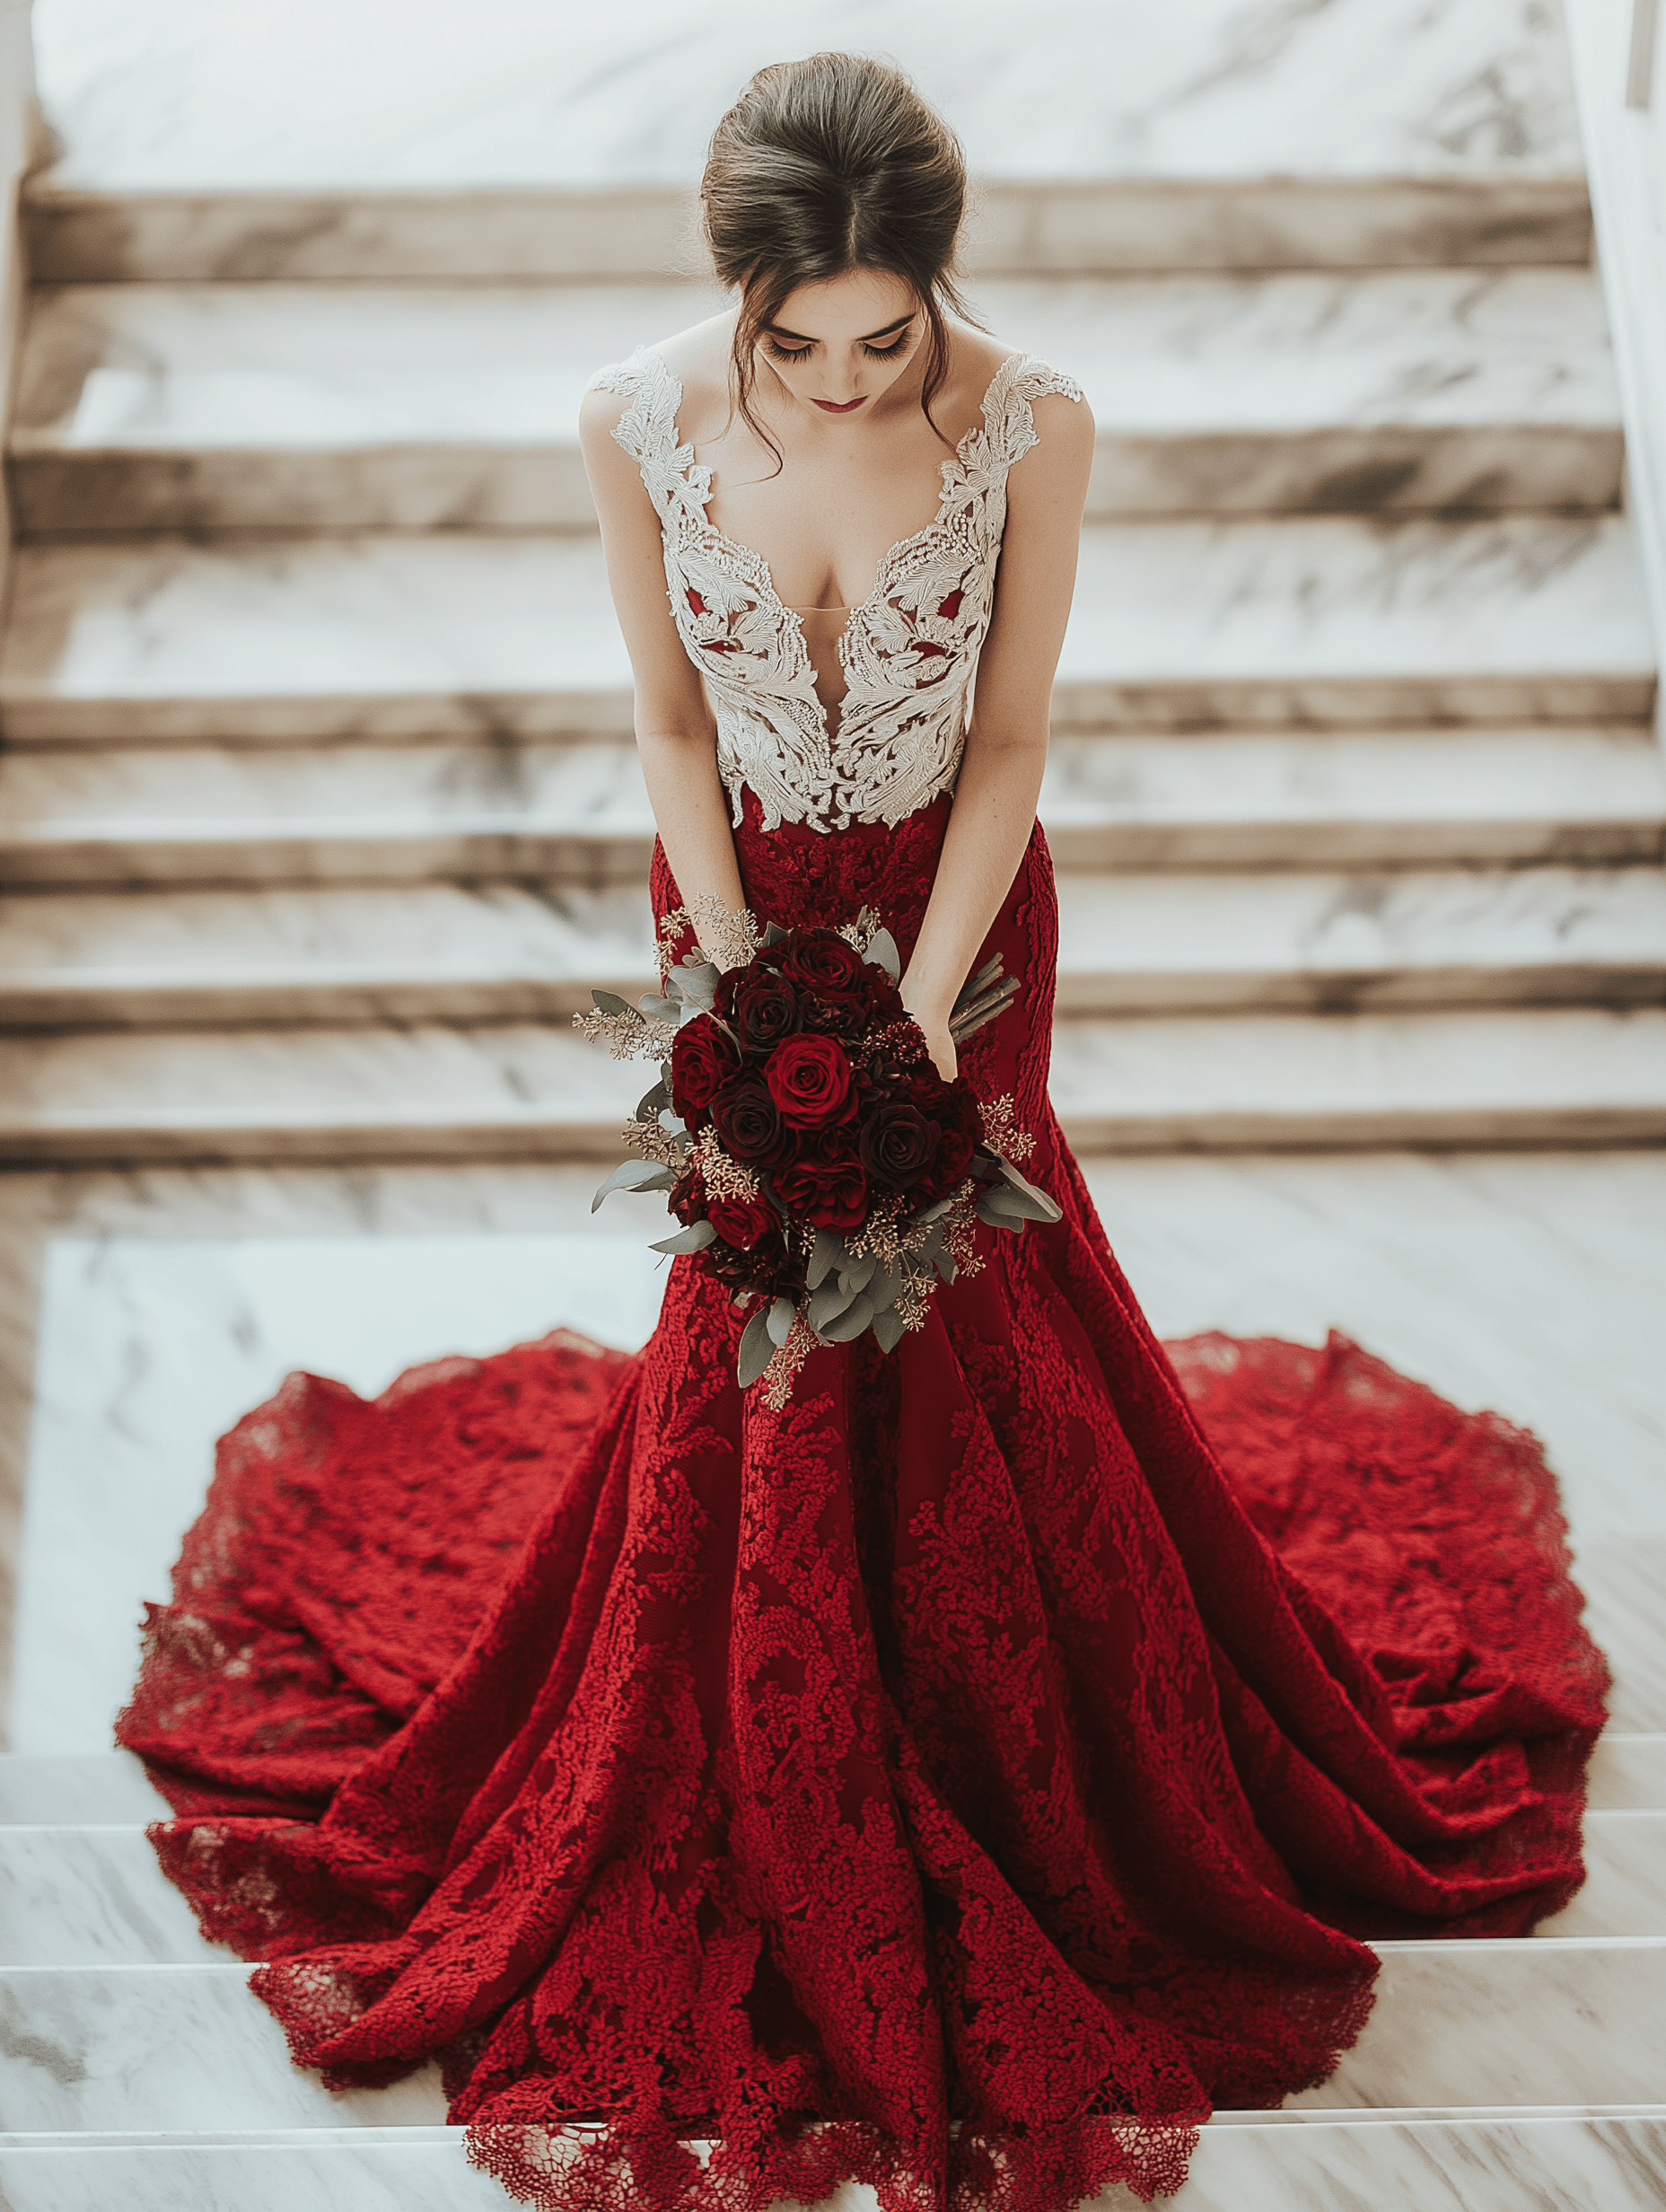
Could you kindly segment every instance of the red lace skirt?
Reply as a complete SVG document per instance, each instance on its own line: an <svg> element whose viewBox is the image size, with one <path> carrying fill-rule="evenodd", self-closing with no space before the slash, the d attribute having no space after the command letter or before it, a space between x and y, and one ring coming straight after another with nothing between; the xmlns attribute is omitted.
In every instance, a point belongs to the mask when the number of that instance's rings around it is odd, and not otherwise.
<svg viewBox="0 0 1666 2212"><path fill-rule="evenodd" d="M1533 1440L1492 1415L1468 1416L1346 1343L1156 1342L1119 1272L1045 1098L1057 922L1040 831L987 942L1026 982L1023 1001L971 1042L967 1073L1037 1138L1026 1170L1065 1206L1059 1225L999 1239L889 1358L869 1339L812 1354L784 1412L733 1384L739 1317L692 1260L674 1263L656 1335L629 1359L568 1337L414 1372L375 1402L302 1375L228 1435L118 1735L146 1760L179 1816L153 1831L162 1862L212 1936L265 1962L252 1979L302 2062L337 2085L387 2083L436 2055L475 2156L520 2197L564 2212L745 2212L866 2180L888 2208L1057 2212L1115 2180L1147 2197L1175 2188L1211 2106L1265 2106L1325 2077L1370 2009L1375 1936L1520 1934L1578 1888L1583 1766L1601 1722L1607 1669L1582 1628L1554 1482ZM751 903L787 923L880 908L908 951L925 909L947 809L943 802L890 831L739 833Z"/></svg>

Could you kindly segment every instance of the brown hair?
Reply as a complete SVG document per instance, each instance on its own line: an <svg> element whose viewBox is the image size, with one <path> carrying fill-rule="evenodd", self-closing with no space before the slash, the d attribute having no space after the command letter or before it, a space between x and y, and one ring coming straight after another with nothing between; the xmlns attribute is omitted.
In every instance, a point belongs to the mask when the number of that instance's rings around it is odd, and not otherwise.
<svg viewBox="0 0 1666 2212"><path fill-rule="evenodd" d="M863 56L826 52L759 69L714 132L701 185L702 226L720 282L742 294L732 356L736 403L750 429L782 461L781 452L750 410L757 341L796 288L864 269L890 273L911 287L929 328L921 408L941 438L930 405L948 373L946 310L976 323L956 285L955 253L967 199L966 162L957 137L899 68Z"/></svg>

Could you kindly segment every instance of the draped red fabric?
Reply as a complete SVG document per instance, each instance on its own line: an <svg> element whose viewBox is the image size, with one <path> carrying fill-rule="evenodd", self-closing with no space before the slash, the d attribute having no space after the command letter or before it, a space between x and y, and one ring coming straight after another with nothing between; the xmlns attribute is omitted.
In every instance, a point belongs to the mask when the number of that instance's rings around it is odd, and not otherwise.
<svg viewBox="0 0 1666 2212"><path fill-rule="evenodd" d="M741 1319L692 1260L674 1262L656 1335L632 1358L569 1336L414 1371L375 1402L302 1374L230 1434L119 1729L177 1810L154 1841L208 1935L263 1962L251 1985L285 2026L295 2058L337 2085L388 2083L435 2055L477 2162L550 2212L753 2212L865 2180L890 2212L1058 2212L1117 2180L1147 2198L1174 2190L1211 2106L1266 2106L1324 2078L1370 2010L1376 1936L1520 1934L1578 1889L1584 1764L1602 1719L1607 1668L1582 1627L1554 1482L1532 1438L1491 1415L1468 1416L1337 1337L1322 1348L1210 1336L1160 1347L1122 1277L1046 1100L1057 915L1039 830L986 945L1026 980L1022 1001L968 1046L967 1073L1037 1138L1025 1171L1064 1204L1060 1224L998 1238L890 1358L865 1338L812 1354L782 1412L732 1381ZM738 833L752 906L788 924L880 910L907 952L920 924L947 815L943 800L892 831Z"/></svg>

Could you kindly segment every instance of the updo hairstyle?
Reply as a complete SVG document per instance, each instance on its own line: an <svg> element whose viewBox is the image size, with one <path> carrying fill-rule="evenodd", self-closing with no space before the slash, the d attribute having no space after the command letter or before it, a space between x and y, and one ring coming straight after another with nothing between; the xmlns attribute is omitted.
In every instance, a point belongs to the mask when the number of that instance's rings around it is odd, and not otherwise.
<svg viewBox="0 0 1666 2212"><path fill-rule="evenodd" d="M735 397L743 420L782 463L779 450L751 412L756 345L795 289L861 270L890 273L910 287L929 326L921 408L941 438L930 405L948 373L946 311L976 323L956 284L955 253L967 201L966 162L957 137L899 68L863 56L826 52L759 69L714 132L701 185L701 224L720 282L742 295L732 348Z"/></svg>

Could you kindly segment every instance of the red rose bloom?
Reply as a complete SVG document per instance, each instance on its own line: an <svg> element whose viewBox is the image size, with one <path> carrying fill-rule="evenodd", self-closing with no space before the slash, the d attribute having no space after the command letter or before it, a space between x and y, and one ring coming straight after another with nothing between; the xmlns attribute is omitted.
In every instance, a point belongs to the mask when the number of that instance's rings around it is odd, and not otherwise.
<svg viewBox="0 0 1666 2212"><path fill-rule="evenodd" d="M751 1165L771 1165L786 1157L792 1137L769 1092L754 1072L732 1076L714 1094L709 1111L718 1141L732 1159Z"/></svg>
<svg viewBox="0 0 1666 2212"><path fill-rule="evenodd" d="M863 995L868 973L881 981L886 979L877 967L872 970L855 948L831 928L811 927L794 932L790 941L777 949L782 972L802 990L828 999Z"/></svg>
<svg viewBox="0 0 1666 2212"><path fill-rule="evenodd" d="M776 1226L776 1216L762 1195L749 1198L731 1198L708 1199L706 1213L717 1234L725 1243L740 1251L750 1251Z"/></svg>
<svg viewBox="0 0 1666 2212"><path fill-rule="evenodd" d="M815 1227L841 1232L855 1229L866 1219L869 1204L867 1179L858 1165L805 1158L793 1163L772 1177L774 1188L783 1205Z"/></svg>
<svg viewBox="0 0 1666 2212"><path fill-rule="evenodd" d="M855 1112L855 1102L852 1066L846 1051L835 1039L823 1035L802 1034L791 1037L775 1049L763 1070L768 1091L784 1121L794 1129L817 1129L848 1118Z"/></svg>
<svg viewBox="0 0 1666 2212"><path fill-rule="evenodd" d="M772 970L757 963L728 971L720 980L713 1000L717 1017L731 1024L744 1051L763 1055L799 1027L800 1012L798 996L792 984Z"/></svg>
<svg viewBox="0 0 1666 2212"><path fill-rule="evenodd" d="M732 1039L713 1021L702 1014L681 1024L673 1044L671 1057L672 1109L690 1129L703 1128L711 1101L723 1084L741 1068L741 1057Z"/></svg>

